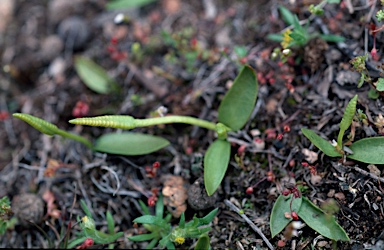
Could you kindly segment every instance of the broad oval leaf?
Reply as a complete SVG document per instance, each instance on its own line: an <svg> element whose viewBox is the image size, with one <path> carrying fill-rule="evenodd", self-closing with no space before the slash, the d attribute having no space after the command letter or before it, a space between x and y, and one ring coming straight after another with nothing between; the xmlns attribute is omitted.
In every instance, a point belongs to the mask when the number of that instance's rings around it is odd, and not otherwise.
<svg viewBox="0 0 384 250"><path fill-rule="evenodd" d="M353 152L353 154L349 155L347 155L348 158L362 162L370 164L384 164L384 137L370 137L372 138L367 138L359 140L355 142L349 147Z"/></svg>
<svg viewBox="0 0 384 250"><path fill-rule="evenodd" d="M328 156L333 157L341 157L342 155L336 151L335 147L329 142L316 134L314 131L304 128L301 129L301 130L306 137L317 147L325 154Z"/></svg>
<svg viewBox="0 0 384 250"><path fill-rule="evenodd" d="M103 135L97 139L95 145L94 150L107 153L125 155L142 155L154 152L169 145L169 141L163 138L155 136L145 134L137 133L129 133L111 133Z"/></svg>
<svg viewBox="0 0 384 250"><path fill-rule="evenodd" d="M292 194L288 196L280 195L273 206L270 218L270 229L272 237L273 238L274 237L282 231L288 224L288 223L292 221L292 218L289 218L289 219L285 217L285 213L291 213L291 208L290 206L293 195ZM298 198L294 198L292 202L292 211L298 212L300 208L302 202L302 198Z"/></svg>
<svg viewBox="0 0 384 250"><path fill-rule="evenodd" d="M234 81L232 86L224 97L219 107L218 112L218 120L225 125L236 131L242 128L249 118L254 108L256 102L258 91L258 85L255 72L252 68L248 66L244 66L239 74Z"/></svg>
<svg viewBox="0 0 384 250"><path fill-rule="evenodd" d="M382 92L380 91L384 91L384 78L379 78L377 82L376 83L376 90Z"/></svg>
<svg viewBox="0 0 384 250"><path fill-rule="evenodd" d="M204 181L206 190L208 195L210 196L216 191L218 187L221 183L223 179L227 169L230 157L230 143L227 141L218 139L210 145L204 157Z"/></svg>
<svg viewBox="0 0 384 250"><path fill-rule="evenodd" d="M310 227L325 237L337 241L339 240L344 241L348 241L350 240L348 236L344 230L336 221L333 215L327 214L322 211L322 210L315 205L309 200L303 196L302 203L300 209L298 213L299 217Z"/></svg>
<svg viewBox="0 0 384 250"><path fill-rule="evenodd" d="M75 59L74 65L77 72L82 81L92 90L100 94L107 94L111 92L117 86L113 79L109 77L105 70L91 60L84 57L77 56Z"/></svg>

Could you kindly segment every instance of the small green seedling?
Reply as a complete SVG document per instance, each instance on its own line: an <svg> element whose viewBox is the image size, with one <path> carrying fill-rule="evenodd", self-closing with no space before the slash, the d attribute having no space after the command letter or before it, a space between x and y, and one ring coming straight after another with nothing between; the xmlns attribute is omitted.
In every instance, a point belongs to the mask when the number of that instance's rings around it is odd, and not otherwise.
<svg viewBox="0 0 384 250"><path fill-rule="evenodd" d="M163 197L160 196L156 204L156 208L155 215L150 215L149 208L140 200L140 205L144 214L143 216L136 218L133 222L142 224L150 233L128 237L129 240L134 241L150 241L146 248L147 249L153 249L158 243L161 247L165 247L168 249L175 249L174 243L180 245L184 243L186 238L199 238L195 249L207 250L210 249L210 241L207 233L212 229L207 225L212 222L218 210L217 208L210 212L209 214L202 218L198 218L194 217L192 221L186 223L184 213L181 214L179 225L174 227L170 223L172 215L168 213L165 218L163 218L164 208Z"/></svg>
<svg viewBox="0 0 384 250"><path fill-rule="evenodd" d="M341 226L336 221L333 215L324 211L311 202L308 198L302 197L300 192L296 186L288 192L281 194L276 201L273 207L270 218L270 228L272 237L274 237L282 231L291 221L301 219L311 228L319 233L323 236L336 241L340 240L343 241L349 241L349 237Z"/></svg>
<svg viewBox="0 0 384 250"><path fill-rule="evenodd" d="M304 128L300 129L303 133L308 139L326 155L332 157L340 157L344 156L351 159L362 162L370 164L384 164L384 137L377 137L365 138L354 142L347 148L343 143L343 139L345 131L349 128L352 123L354 117L356 112L356 108L358 96L356 94L350 101L347 106L344 113L342 120L340 124L340 128L337 140L332 143L324 139L311 130ZM351 139L347 142L351 143Z"/></svg>
<svg viewBox="0 0 384 250"><path fill-rule="evenodd" d="M230 155L230 143L226 140L228 132L240 130L245 124L249 118L252 112L256 102L258 90L258 86L254 70L248 66L244 66L228 92L224 97L218 109L218 124L204 120L186 116L167 116L143 119L136 119L130 116L114 115L85 118L79 118L68 121L73 124L107 127L125 129L132 129L138 127L150 126L162 124L177 123L184 123L197 126L216 131L218 138L209 147L204 158L204 177L205 185L208 195L212 195L217 189L223 179L229 163ZM108 140L103 138L98 140L95 150L121 154L121 145L116 145L116 138ZM132 143L134 147L142 147L136 150L141 150L145 151L145 147L151 146L144 142ZM132 142L126 141L127 146Z"/></svg>
<svg viewBox="0 0 384 250"><path fill-rule="evenodd" d="M327 3L332 4L340 4L340 0L324 0L317 4L318 5L311 4L308 9L311 13L311 14L316 15L322 15L324 12L324 7Z"/></svg>
<svg viewBox="0 0 384 250"><path fill-rule="evenodd" d="M71 249L87 240L88 239L92 239L94 243L99 244L109 244L114 242L123 236L124 232L120 232L114 233L115 224L113 218L110 212L107 210L106 216L108 232L107 234L96 229L95 222L90 211L83 200L81 200L81 206L84 211L86 215L80 219L79 216L77 219L80 224L81 232L77 235L76 239L69 242L67 248Z"/></svg>
<svg viewBox="0 0 384 250"><path fill-rule="evenodd" d="M358 88L361 88L364 83L365 82L369 83L371 87L371 88L368 93L368 97L372 99L376 99L380 96L384 96L384 78L380 77L375 81L374 79L369 76L369 71L366 66L366 61L368 58L368 54L356 57L349 61L353 67L353 70L359 73L360 73L360 78L358 82Z"/></svg>
<svg viewBox="0 0 384 250"><path fill-rule="evenodd" d="M218 117L219 123L215 123L193 117L185 116L165 116L143 119L135 119L134 117L122 115L112 115L84 118L79 118L68 121L73 124L106 127L122 129L133 129L139 127L152 126L161 124L178 123L182 123L199 126L208 129L216 131L218 138L209 147L204 158L204 180L207 193L211 195L217 190L223 179L229 163L231 149L230 144L227 140L227 133L231 131L238 131L243 127L249 118L252 112L256 102L258 91L258 86L255 72L250 66L244 66L228 92L224 97L218 109ZM91 149L97 151L114 154L129 155L141 155L150 153L170 145L168 141L160 137L138 133L114 133L106 134L97 139L94 146L90 141L83 137L67 132L48 122L36 117L26 114L16 113L12 115L26 122L41 132L51 136L58 135L81 142Z"/></svg>
<svg viewBox="0 0 384 250"><path fill-rule="evenodd" d="M339 42L344 41L343 37L337 35L325 34L321 34L314 32L310 33L308 29L310 20L307 21L305 27L301 24L296 14L295 15L289 10L283 6L279 6L279 10L282 17L285 22L289 25L293 27L292 29L286 29L284 34L271 34L266 37L271 40L281 42L283 49L287 49L293 47L302 47L306 45L311 39L318 37L326 41L333 42ZM314 11L319 12L321 6L322 6L327 2L332 2L330 1L322 1L325 3L313 7Z"/></svg>
<svg viewBox="0 0 384 250"><path fill-rule="evenodd" d="M0 235L3 235L6 231L7 229L12 228L13 228L16 223L17 219L13 217L13 213L11 209L10 202L8 196L5 196L0 199Z"/></svg>

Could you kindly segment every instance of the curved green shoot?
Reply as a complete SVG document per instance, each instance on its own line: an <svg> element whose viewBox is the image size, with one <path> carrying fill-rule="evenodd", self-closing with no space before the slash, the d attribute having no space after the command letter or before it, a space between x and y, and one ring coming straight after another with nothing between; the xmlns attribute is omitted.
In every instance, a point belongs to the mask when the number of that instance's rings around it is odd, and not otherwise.
<svg viewBox="0 0 384 250"><path fill-rule="evenodd" d="M93 117L83 118L79 118L70 120L69 123L83 125L105 127L124 129L128 129L127 130L139 127L145 127L164 124L181 123L199 126L208 129L216 131L216 124L211 122L196 118L192 117L184 116L168 116L151 118L141 119L136 119L131 116L119 115L108 115L104 116Z"/></svg>
<svg viewBox="0 0 384 250"><path fill-rule="evenodd" d="M14 113L13 116L26 122L39 131L50 136L57 135L59 135L65 138L72 139L82 143L88 147L88 148L93 149L93 146L91 142L85 138L84 137L73 134L60 129L55 125L44 120L28 114L18 113Z"/></svg>
<svg viewBox="0 0 384 250"><path fill-rule="evenodd" d="M339 148L342 148L342 141L344 134L344 132L348 129L351 124L356 111L356 108L358 96L356 94L349 102L344 112L342 120L340 123L340 128L337 140L337 145L338 143Z"/></svg>

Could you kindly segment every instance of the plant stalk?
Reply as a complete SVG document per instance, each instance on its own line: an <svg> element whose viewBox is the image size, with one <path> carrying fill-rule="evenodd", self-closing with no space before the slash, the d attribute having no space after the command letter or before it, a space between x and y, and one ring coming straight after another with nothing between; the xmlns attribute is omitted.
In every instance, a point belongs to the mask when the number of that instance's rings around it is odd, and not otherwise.
<svg viewBox="0 0 384 250"><path fill-rule="evenodd" d="M72 139L82 143L88 147L88 148L93 149L93 146L91 142L85 138L84 137L73 134L60 129L54 132L58 135L60 135L66 138Z"/></svg>
<svg viewBox="0 0 384 250"><path fill-rule="evenodd" d="M182 123L199 126L208 129L216 131L216 124L211 122L207 121L197 118L186 116L175 116L171 115L173 116L168 116L152 118L140 119L135 119L135 127L141 127L157 125L163 124L178 123Z"/></svg>

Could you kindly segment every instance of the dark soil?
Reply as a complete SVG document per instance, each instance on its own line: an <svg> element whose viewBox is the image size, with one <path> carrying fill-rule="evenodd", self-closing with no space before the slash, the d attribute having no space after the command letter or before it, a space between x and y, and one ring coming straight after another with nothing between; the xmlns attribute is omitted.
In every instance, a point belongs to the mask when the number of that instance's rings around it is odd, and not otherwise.
<svg viewBox="0 0 384 250"><path fill-rule="evenodd" d="M273 205L287 182L302 183L307 188L303 195L319 206L333 198L341 210L334 216L350 238L350 242L332 242L307 226L297 230L300 236L287 239L284 249L366 249L384 249L384 192L380 178L369 176L372 167L362 163L327 157L306 139L300 128L313 129L326 139L336 139L345 106L354 95L359 94L358 106L368 117L369 125L356 124L355 140L380 135L382 129L374 125L377 117L383 113L383 97L368 99L369 83L357 88L359 74L352 71L349 61L356 56L371 52L373 39L369 24L377 22L375 14L380 8L380 1L344 1L340 4L327 4L323 15L312 20L309 26L310 32L327 32L345 37L345 41L337 44L317 39L312 40L302 48L296 48L286 64L271 59L272 50L281 44L266 39L268 34L281 32L286 26L278 10L278 5L284 5L302 20L309 18L308 6L316 1L249 1L206 0L198 1L160 0L142 7L127 10L107 11L106 0L51 0L2 0L0 8L0 45L2 68L0 77L0 197L7 196L14 201L14 212L37 223L37 227L21 221L1 236L1 248L49 248L51 242L56 246L62 241L61 232L72 225L70 240L80 229L75 225L77 216L85 216L79 202L82 198L90 208L98 228L106 230L105 211L110 210L116 222L116 230L124 232L124 236L115 244L116 248L140 249L148 244L129 241L127 237L145 231L143 227L132 222L141 212L138 200L147 201L155 188L161 192L169 175L182 176L187 190L185 200L187 221L195 214L200 218L218 206L219 211L210 231L212 249L268 249L267 244L242 217L227 206L225 199L243 210L245 215L258 227L276 249L282 233L271 239L269 220ZM76 142L42 134L24 122L12 117L12 113L23 112L45 119L62 129L83 135L91 140L114 129L74 126L67 122L76 115L91 116L110 114L123 114L141 118L148 117L161 106L167 107L167 114L194 116L217 122L217 109L221 99L238 73L241 63L247 63L257 71L259 82L259 95L252 117L242 130L229 136L232 146L231 161L222 185L212 198L204 195L202 160L208 146L216 137L212 131L181 124L135 129L135 131L161 136L171 141L171 146L147 155L131 157L93 152ZM106 70L121 87L118 94L98 94L84 85L74 68L74 58L79 55L89 57ZM380 71L375 65L382 65L383 33L375 34L379 60L368 59L369 75L374 78L380 77ZM157 161L161 164L155 176L149 177L144 169ZM20 204L20 195L38 195L32 205ZM113 20L118 13L124 13L130 18L127 23L116 25ZM244 46L247 52L243 59L235 53L235 46ZM197 45L205 54L189 60ZM235 155L243 144L245 148L241 161L235 161ZM188 239L180 249L189 249L197 241ZM142 55L136 54L131 50L135 43L140 44ZM307 162L316 167L316 176L301 162ZM244 191L255 184L251 195Z"/></svg>

